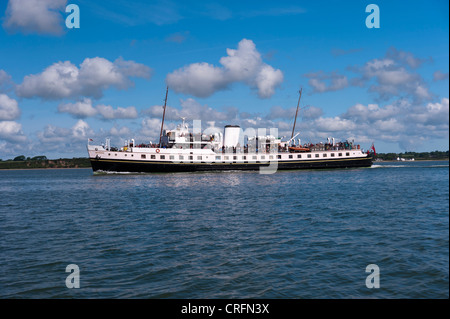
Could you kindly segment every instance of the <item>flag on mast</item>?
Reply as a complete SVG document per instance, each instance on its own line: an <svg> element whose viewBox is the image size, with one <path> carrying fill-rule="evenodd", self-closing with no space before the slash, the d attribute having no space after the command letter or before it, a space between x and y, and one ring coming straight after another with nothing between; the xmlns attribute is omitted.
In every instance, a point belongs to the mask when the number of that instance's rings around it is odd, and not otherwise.
<svg viewBox="0 0 450 319"><path fill-rule="evenodd" d="M375 157L376 155L376 151L374 145L374 143L372 143L371 148L373 150Z"/></svg>

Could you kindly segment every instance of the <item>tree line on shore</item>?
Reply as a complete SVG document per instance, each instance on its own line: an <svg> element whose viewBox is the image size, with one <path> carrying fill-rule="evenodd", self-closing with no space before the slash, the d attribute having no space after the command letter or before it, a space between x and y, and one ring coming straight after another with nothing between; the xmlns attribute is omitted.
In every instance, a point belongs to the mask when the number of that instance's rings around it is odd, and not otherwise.
<svg viewBox="0 0 450 319"><path fill-rule="evenodd" d="M377 159L388 161L393 160L397 160L397 158L403 158L407 160L409 159L420 160L449 160L449 151L436 151L438 150L430 152L415 152L393 153L377 153L375 157Z"/></svg>
<svg viewBox="0 0 450 319"><path fill-rule="evenodd" d="M0 169L17 169L40 168L87 168L91 167L90 162L88 158L71 158L49 159L44 155L32 157L25 157L23 154L12 159L4 160L0 159Z"/></svg>

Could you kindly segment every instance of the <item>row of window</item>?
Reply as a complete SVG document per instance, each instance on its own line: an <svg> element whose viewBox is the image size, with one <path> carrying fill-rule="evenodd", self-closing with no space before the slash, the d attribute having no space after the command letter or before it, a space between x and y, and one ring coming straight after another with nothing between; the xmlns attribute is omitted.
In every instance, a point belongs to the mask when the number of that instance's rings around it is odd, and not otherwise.
<svg viewBox="0 0 450 319"><path fill-rule="evenodd" d="M234 160L238 160L238 156L234 155L235 156L224 156L219 155L215 156L215 161L222 161L222 160L226 161L231 159ZM288 157L290 159L298 158L296 159L307 158L312 158L312 154L289 154ZM243 155L245 156L240 156L239 160L247 160L247 158L253 160L258 160L258 156L254 155L250 156ZM261 155L259 160L274 160L274 155L268 155L266 159L266 155ZM321 154L323 158L328 157L328 153L315 153L315 158L319 158ZM344 153L329 153L331 157L338 157L342 157ZM160 160L166 160L166 155L158 155ZM179 155L177 160L185 160L185 155ZM175 160L175 155L169 155L168 158L170 160ZM147 154L141 154L141 159L147 159ZM187 160L193 160L194 156L191 155L186 157ZM157 155L150 155L150 159L157 159L157 156ZM201 160L204 158L201 156L196 156L196 160ZM277 155L277 159L282 159L282 155ZM350 156L350 153L346 151L345 156ZM134 154L131 154L131 157L134 157ZM112 155L109 152L108 155ZM126 157L129 154L125 154ZM117 153L114 154L117 156Z"/></svg>

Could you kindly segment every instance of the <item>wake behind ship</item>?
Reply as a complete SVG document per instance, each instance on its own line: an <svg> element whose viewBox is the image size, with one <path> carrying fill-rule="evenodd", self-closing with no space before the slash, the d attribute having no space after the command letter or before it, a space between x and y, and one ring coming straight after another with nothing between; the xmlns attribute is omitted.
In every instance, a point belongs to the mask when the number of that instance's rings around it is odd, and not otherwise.
<svg viewBox="0 0 450 319"><path fill-rule="evenodd" d="M334 138L328 138L327 143L307 144L301 144L301 139L295 140L298 134L294 136L295 122L291 139L283 142L280 138L273 135L257 134L250 136L237 125L226 125L223 132L209 134L190 132L184 117L182 123L174 130L163 130L165 112L167 97L166 90L166 101L164 105L164 110L159 143L137 144L133 139L126 142L124 146L119 148L111 147L108 138L103 145L92 145L88 142L87 148L93 172L184 172L207 171L246 170L258 170L262 173L273 173L278 170L307 169L322 169L368 167L372 165L373 158L369 152L364 152L360 146L348 141L342 142L336 142ZM243 140L246 135L247 141Z"/></svg>

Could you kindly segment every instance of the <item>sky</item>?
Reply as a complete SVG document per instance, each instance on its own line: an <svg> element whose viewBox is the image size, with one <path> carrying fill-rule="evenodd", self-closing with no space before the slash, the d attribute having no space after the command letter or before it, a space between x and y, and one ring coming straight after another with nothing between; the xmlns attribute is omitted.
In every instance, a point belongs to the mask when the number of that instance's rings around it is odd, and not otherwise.
<svg viewBox="0 0 450 319"><path fill-rule="evenodd" d="M99 144L110 138L112 145L122 146L125 140L134 138L137 143L158 142L166 86L169 86L165 128L174 129L184 116L192 128L192 120L202 120L202 130L222 130L225 124L239 125L243 128L277 128L280 136L290 138L300 89L302 94L296 128L302 143L326 141L328 136L341 140L353 140L367 150L373 142L378 153L414 151L419 152L449 149L449 6L448 1L277 1L216 1L186 0L182 1L72 0L0 0L0 159L9 159L19 155L32 156L45 155L49 158L87 157L86 146L89 137ZM72 10L65 11L70 4L77 4L79 11L79 28L69 28L75 21ZM379 28L368 28L376 19L373 11L365 9L370 4L377 4L379 11Z"/></svg>

